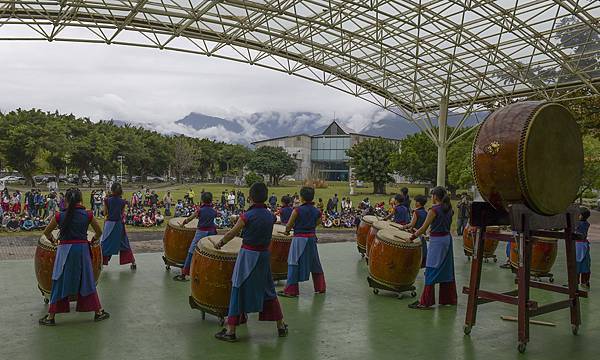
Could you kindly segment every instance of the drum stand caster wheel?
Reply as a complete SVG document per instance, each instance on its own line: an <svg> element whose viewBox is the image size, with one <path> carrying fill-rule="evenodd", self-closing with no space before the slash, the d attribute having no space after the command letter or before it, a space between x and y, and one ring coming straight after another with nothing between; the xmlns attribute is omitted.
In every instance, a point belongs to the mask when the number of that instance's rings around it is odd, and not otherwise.
<svg viewBox="0 0 600 360"><path fill-rule="evenodd" d="M573 335L577 335L578 333L579 325L573 325L572 323L571 327L572 333Z"/></svg>
<svg viewBox="0 0 600 360"><path fill-rule="evenodd" d="M373 293L376 295L380 294L379 293L379 290L377 289L373 289Z"/></svg>
<svg viewBox="0 0 600 360"><path fill-rule="evenodd" d="M206 319L206 314L203 310L201 313L201 317L203 321L204 320Z"/></svg>
<svg viewBox="0 0 600 360"><path fill-rule="evenodd" d="M549 280L550 283L554 283L554 278L552 277L550 277Z"/></svg>
<svg viewBox="0 0 600 360"><path fill-rule="evenodd" d="M418 294L414 291L413 291L410 293L411 297L415 298L417 295Z"/></svg>
<svg viewBox="0 0 600 360"><path fill-rule="evenodd" d="M45 304L49 304L49 299L48 298L44 298L43 300Z"/></svg>
<svg viewBox="0 0 600 360"><path fill-rule="evenodd" d="M170 271L171 268L170 265L166 265L165 268L167 271Z"/></svg>
<svg viewBox="0 0 600 360"><path fill-rule="evenodd" d="M472 326L470 325L464 325L463 330L465 335L470 335L472 328Z"/></svg>
<svg viewBox="0 0 600 360"><path fill-rule="evenodd" d="M518 350L520 353L524 353L526 350L526 348L527 344L523 342L519 342L518 346Z"/></svg>
<svg viewBox="0 0 600 360"><path fill-rule="evenodd" d="M496 257L493 259L494 263L497 263L498 261L498 260Z"/></svg>

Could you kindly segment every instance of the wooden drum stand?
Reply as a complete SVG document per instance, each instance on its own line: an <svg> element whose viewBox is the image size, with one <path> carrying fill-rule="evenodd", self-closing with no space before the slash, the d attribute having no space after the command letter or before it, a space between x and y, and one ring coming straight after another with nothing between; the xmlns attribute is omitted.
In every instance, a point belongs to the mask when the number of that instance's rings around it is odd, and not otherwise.
<svg viewBox="0 0 600 360"><path fill-rule="evenodd" d="M572 206L563 214L552 216L543 216L535 213L527 207L519 204L511 205L508 213L502 210L496 210L489 203L481 202L474 202L472 206L471 225L480 227L475 239L469 287L463 287L463 293L469 295L464 328L464 334L469 335L476 322L478 305L496 301L518 306L518 351L523 353L529 340L529 318L566 308L570 308L571 327L572 333L576 335L581 323L579 297L587 297L587 292L578 290L576 267L575 239L574 228L579 211L576 207ZM511 225L516 238L519 239L519 261L516 281L518 289L500 293L480 289L484 242L486 227L494 225ZM538 236L565 240L568 281L568 287L560 286L531 280L531 275L530 271L533 236ZM530 287L569 295L568 299L549 304L541 305L536 301L530 299ZM505 241L514 241L513 236L488 233L498 240Z"/></svg>

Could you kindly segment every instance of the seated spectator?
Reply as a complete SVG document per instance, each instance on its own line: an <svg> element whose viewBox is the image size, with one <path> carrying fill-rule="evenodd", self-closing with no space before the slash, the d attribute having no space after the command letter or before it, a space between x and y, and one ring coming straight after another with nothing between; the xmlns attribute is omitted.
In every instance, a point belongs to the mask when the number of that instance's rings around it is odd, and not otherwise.
<svg viewBox="0 0 600 360"><path fill-rule="evenodd" d="M155 216L156 226L161 226L164 221L164 217L161 213L160 211L157 211Z"/></svg>
<svg viewBox="0 0 600 360"><path fill-rule="evenodd" d="M34 228L34 224L33 220L29 217L26 217L23 221L20 228L26 231L30 231Z"/></svg>

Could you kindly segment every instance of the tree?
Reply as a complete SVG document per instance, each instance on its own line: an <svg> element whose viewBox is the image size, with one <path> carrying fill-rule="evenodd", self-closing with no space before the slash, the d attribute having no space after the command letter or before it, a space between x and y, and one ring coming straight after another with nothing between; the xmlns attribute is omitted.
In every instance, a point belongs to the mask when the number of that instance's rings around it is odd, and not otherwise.
<svg viewBox="0 0 600 360"><path fill-rule="evenodd" d="M584 160L584 167L583 171L582 182L578 196L581 200L583 196L587 191L600 188L600 140L590 135L583 136Z"/></svg>
<svg viewBox="0 0 600 360"><path fill-rule="evenodd" d="M292 175L296 171L297 165L293 158L282 148L278 147L264 146L256 149L251 156L248 162L248 167L249 169L269 176L271 184L275 186L279 186L279 182L285 175Z"/></svg>
<svg viewBox="0 0 600 360"><path fill-rule="evenodd" d="M437 171L437 147L423 131L409 136L401 140L400 153L396 153L392 156L391 163L391 169L412 182L419 181L417 182L435 183Z"/></svg>
<svg viewBox="0 0 600 360"><path fill-rule="evenodd" d="M195 156L196 156L194 148L190 139L184 136L174 136L172 142L172 165L176 174L178 182L183 183L183 179L185 175L189 173L189 171L193 169L194 165Z"/></svg>
<svg viewBox="0 0 600 360"><path fill-rule="evenodd" d="M470 133L465 135L461 139L450 145L447 155L447 174L449 186L455 189L467 189L473 185L474 183L472 168L472 149L476 131L470 129Z"/></svg>
<svg viewBox="0 0 600 360"><path fill-rule="evenodd" d="M40 155L46 141L50 136L45 127L48 118L48 114L36 109L28 110L19 109L0 116L0 148L6 161L7 165L20 172L26 178L26 184L34 186L35 182L33 178L34 173L38 170L38 162L36 161Z"/></svg>
<svg viewBox="0 0 600 360"><path fill-rule="evenodd" d="M356 144L346 151L347 155L351 158L350 164L354 169L356 177L361 180L373 182L374 194L385 194L386 190L386 183L393 181L389 174L392 173L391 160L393 154L397 152L397 145L390 141L385 139L370 139Z"/></svg>

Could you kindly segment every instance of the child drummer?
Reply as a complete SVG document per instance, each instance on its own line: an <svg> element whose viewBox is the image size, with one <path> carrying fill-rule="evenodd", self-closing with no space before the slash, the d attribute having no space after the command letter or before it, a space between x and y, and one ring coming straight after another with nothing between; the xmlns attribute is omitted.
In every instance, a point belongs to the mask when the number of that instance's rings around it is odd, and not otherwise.
<svg viewBox="0 0 600 360"><path fill-rule="evenodd" d="M191 263L194 251L199 240L205 237L217 234L216 226L214 221L218 213L213 207L212 203L213 199L212 193L208 192L203 192L201 195L201 205L193 214L181 222L179 225L183 227L197 217L198 222L195 236L190 245L186 259L180 275L175 276L173 279L177 281L186 281L190 273Z"/></svg>
<svg viewBox="0 0 600 360"><path fill-rule="evenodd" d="M580 210L580 217L578 223L576 232L582 237L576 240L576 258L578 282L584 287L590 288L591 267L590 244L588 238L588 233L590 225L588 219L590 216L590 210L583 207Z"/></svg>
<svg viewBox="0 0 600 360"><path fill-rule="evenodd" d="M430 309L435 303L435 291L434 284L439 283L439 301L440 305L457 305L457 299L454 268L453 249L452 238L450 230L452 220L453 212L449 197L446 191L443 187L437 186L432 191L432 197L433 207L429 210L424 224L409 238L413 240L422 235L431 227L430 234L430 239L428 247L428 255L426 260L425 281L425 286L420 300L409 305L410 308L419 309Z"/></svg>
<svg viewBox="0 0 600 360"><path fill-rule="evenodd" d="M408 230L416 230L421 228L425 222L427 215L427 211L425 208L427 201L427 197L423 195L417 195L415 198L416 206L413 211L413 215L410 223L401 227L401 229ZM422 259L421 268L424 268L426 265L427 251L427 243L424 236L421 236L422 248Z"/></svg>
<svg viewBox="0 0 600 360"><path fill-rule="evenodd" d="M288 328L283 319L283 314L277 296L270 268L270 258L269 245L271 241L273 228L276 219L265 204L268 196L268 189L264 183L254 183L249 190L250 208L240 216L235 226L214 246L218 250L242 231L242 247L237 258L232 278L232 289L227 320L227 326L215 335L217 339L230 342L236 341L236 326L246 322L248 313L259 312L259 321L276 321L279 337L285 337L288 333Z"/></svg>
<svg viewBox="0 0 600 360"><path fill-rule="evenodd" d="M282 200L282 205L280 209L280 221L283 225L287 224L291 216L293 209L291 205L292 199L290 196L283 196L281 200Z"/></svg>
<svg viewBox="0 0 600 360"><path fill-rule="evenodd" d="M396 194L394 200L394 208L392 212L384 219L387 220L393 218L394 222L401 225L405 225L409 223L409 211L405 204L405 200L404 195L400 194Z"/></svg>
<svg viewBox="0 0 600 360"><path fill-rule="evenodd" d="M294 233L288 256L288 274L286 286L283 291L278 292L282 296L295 298L299 296L299 282L307 281L312 273L314 289L315 293L320 294L325 293L326 287L323 271L319 257L317 247L316 227L321 221L321 213L314 205L313 201L315 193L314 189L310 187L303 187L300 191L300 195L302 204L293 210L291 217L286 226L286 234L288 235L293 228Z"/></svg>

